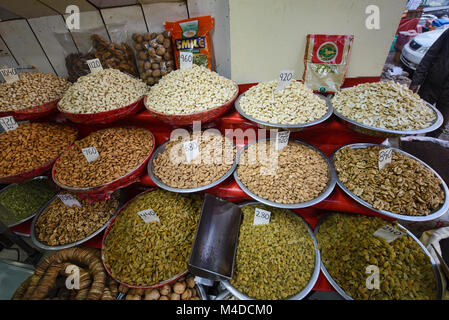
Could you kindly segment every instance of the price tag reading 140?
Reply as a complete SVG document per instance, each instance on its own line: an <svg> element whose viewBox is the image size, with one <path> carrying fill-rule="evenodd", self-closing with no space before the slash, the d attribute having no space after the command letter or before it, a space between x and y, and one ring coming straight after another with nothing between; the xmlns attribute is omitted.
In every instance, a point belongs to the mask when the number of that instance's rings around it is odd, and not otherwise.
<svg viewBox="0 0 449 320"><path fill-rule="evenodd" d="M89 68L91 72L92 73L97 72L103 70L100 60L97 58L95 59L87 60L86 63L87 63Z"/></svg>
<svg viewBox="0 0 449 320"><path fill-rule="evenodd" d="M281 70L279 75L277 89L276 87L276 92L281 91L288 85L293 78L294 72L294 70Z"/></svg>
<svg viewBox="0 0 449 320"><path fill-rule="evenodd" d="M82 151L86 159L89 163L97 160L99 156L98 149L97 151L96 147L90 147L86 148L83 148Z"/></svg>
<svg viewBox="0 0 449 320"><path fill-rule="evenodd" d="M8 132L14 130L18 128L18 125L13 116L6 116L8 117L4 117L0 118L0 124L4 131Z"/></svg>
<svg viewBox="0 0 449 320"><path fill-rule="evenodd" d="M137 213L142 219L145 223L154 222L160 223L160 221L154 210L150 209L146 209L138 212Z"/></svg>
<svg viewBox="0 0 449 320"><path fill-rule="evenodd" d="M272 212L257 208L255 210L254 221L253 225L262 225L269 224L271 215L271 213Z"/></svg>
<svg viewBox="0 0 449 320"><path fill-rule="evenodd" d="M180 69L188 68L192 68L193 58L193 53L191 52L180 52Z"/></svg>
<svg viewBox="0 0 449 320"><path fill-rule="evenodd" d="M379 170L382 170L385 166L386 164L391 163L392 159L392 154L393 150L389 148L387 149L383 149L379 151L379 157L378 162Z"/></svg>

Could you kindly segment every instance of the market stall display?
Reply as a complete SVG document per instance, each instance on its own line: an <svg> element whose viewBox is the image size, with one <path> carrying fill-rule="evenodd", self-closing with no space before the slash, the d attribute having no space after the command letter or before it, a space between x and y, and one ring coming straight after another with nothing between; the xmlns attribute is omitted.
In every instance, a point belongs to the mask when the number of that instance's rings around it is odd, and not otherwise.
<svg viewBox="0 0 449 320"><path fill-rule="evenodd" d="M99 249L76 247L62 250L44 259L37 267L33 275L23 282L12 297L12 300L115 300L118 292L118 284L111 278L107 276L101 261ZM80 276L80 288L71 290L66 287L66 277L70 275L74 269L78 269Z"/></svg>
<svg viewBox="0 0 449 320"><path fill-rule="evenodd" d="M377 212L394 218L404 220L421 221L432 220L444 214L449 209L448 189L445 183L437 173L427 165L418 159L398 149L393 148L391 163L386 164L384 168L379 169L379 152L386 147L372 144L351 144L343 147L335 151L332 159L338 178L337 182L342 189L358 202Z"/></svg>
<svg viewBox="0 0 449 320"><path fill-rule="evenodd" d="M81 193L106 191L111 192L126 185L136 181L144 169L147 162L154 148L154 136L147 130L142 128L132 127L113 127L96 131L81 140L76 141L72 147L63 153L54 165L52 171L53 179L61 188ZM92 159L87 156L88 152L82 150L95 147L93 156L98 155Z"/></svg>
<svg viewBox="0 0 449 320"><path fill-rule="evenodd" d="M7 132L0 132L0 149L3 155L0 159L0 183L15 183L24 181L43 174L50 169L52 164L63 151L74 142L77 136L77 130L66 125L57 124L42 122L43 123L33 122L29 123L20 123L17 129Z"/></svg>
<svg viewBox="0 0 449 320"><path fill-rule="evenodd" d="M126 295L125 300L206 300L206 295L203 288L199 285L195 283L194 276L190 275L183 277L179 278L176 282L170 284L166 284L161 287L152 289L140 289L132 288L128 290Z"/></svg>
<svg viewBox="0 0 449 320"><path fill-rule="evenodd" d="M277 91L278 83L277 79L269 82L264 82L252 87L238 98L236 102L236 109L244 118L257 123L262 127L268 129L282 128L288 130L299 130L303 128L318 124L328 119L332 114L332 106L328 99L323 96L315 94L301 82L293 80L282 90Z"/></svg>
<svg viewBox="0 0 449 320"><path fill-rule="evenodd" d="M202 206L202 198L198 195L185 195L173 193L158 189L145 192L137 196L123 206L107 228L103 239L102 252L103 261L107 271L115 279L126 286L133 287L150 288L159 287L167 283L172 282L181 277L187 272L187 264Z"/></svg>
<svg viewBox="0 0 449 320"><path fill-rule="evenodd" d="M140 101L147 90L146 84L141 80L135 78L116 69L106 69L80 77L67 91L58 104L59 111L65 115L69 120L79 123L87 123L91 124L100 123L107 123L121 119L138 111L142 106Z"/></svg>
<svg viewBox="0 0 449 320"><path fill-rule="evenodd" d="M266 139L251 143L240 150L237 170L234 173L234 178L242 190L255 200L271 206L292 209L303 208L317 203L326 198L332 191L335 186L335 173L328 159L321 151L310 145L293 139L281 150L276 150L275 140Z"/></svg>
<svg viewBox="0 0 449 320"><path fill-rule="evenodd" d="M9 83L5 82L0 84L0 114L15 116L15 120L27 120L39 118L47 115L56 110L56 104L66 91L71 85L65 78L56 76L52 74L46 74L38 72L30 72L26 73L18 73L19 80L14 82Z"/></svg>
<svg viewBox="0 0 449 320"><path fill-rule="evenodd" d="M321 254L322 270L339 292L347 299L367 300L380 299L398 300L409 299L417 300L438 299L440 288L439 277L433 267L433 260L420 242L395 222L388 222L378 217L334 213L324 218L315 231ZM370 290L367 285L367 269L370 265L378 268L379 288ZM390 242L374 233L386 226L403 233L399 237Z"/></svg>
<svg viewBox="0 0 449 320"><path fill-rule="evenodd" d="M228 282L224 282L225 287L240 299L257 299L266 300L289 299L296 300L304 298L310 291L318 278L320 263L320 254L316 247L316 241L310 228L300 217L288 210L270 207L255 203L241 206L242 218L235 261L233 278ZM255 225L255 216L260 208L271 213L268 224Z"/></svg>
<svg viewBox="0 0 449 320"><path fill-rule="evenodd" d="M334 114L346 125L357 131L369 135L388 137L426 133L433 131L441 126L443 119L441 113L433 106L420 98L418 94L414 93L403 85L390 81L385 82L380 82L360 84L354 87L344 89L336 93L331 100L334 108Z"/></svg>
<svg viewBox="0 0 449 320"><path fill-rule="evenodd" d="M36 215L31 226L31 238L34 244L38 247L47 250L58 250L73 247L81 244L98 234L105 229L109 221L119 208L120 200L120 191L115 191L108 200L91 202L80 198L74 193L62 191L47 205Z"/></svg>
<svg viewBox="0 0 449 320"><path fill-rule="evenodd" d="M19 184L12 184L0 190L0 203L12 216L0 212L0 220L9 227L12 227L30 219L54 196L57 191L56 188L47 177L41 176Z"/></svg>
<svg viewBox="0 0 449 320"><path fill-rule="evenodd" d="M237 165L236 158L236 148L231 140L214 131L205 131L198 134L192 134L188 137L179 137L175 140L170 140L157 148L149 162L148 167L150 176L155 183L160 187L169 191L176 192L196 192L202 190L208 189L222 182L231 176ZM199 152L195 159L187 158L187 154L184 148L184 144L190 141L195 141ZM177 172L176 176L172 172Z"/></svg>
<svg viewBox="0 0 449 320"><path fill-rule="evenodd" d="M132 35L134 50L135 48L138 68L141 79L151 86L158 83L161 78L175 69L175 63L173 57L173 53L171 44L170 33L168 30L160 33L150 33L138 34L136 33Z"/></svg>
<svg viewBox="0 0 449 320"><path fill-rule="evenodd" d="M145 105L149 112L161 121L174 125L181 125L190 124L196 120L206 122L216 118L225 113L230 108L237 97L238 93L238 88L235 82L205 68L197 65L192 65L192 68L185 68L174 71L164 76L157 84L150 88L144 101Z"/></svg>

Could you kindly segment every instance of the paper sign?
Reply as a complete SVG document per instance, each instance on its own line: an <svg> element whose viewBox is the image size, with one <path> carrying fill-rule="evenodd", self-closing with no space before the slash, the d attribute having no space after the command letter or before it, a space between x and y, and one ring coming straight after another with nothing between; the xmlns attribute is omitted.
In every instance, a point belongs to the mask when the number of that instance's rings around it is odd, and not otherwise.
<svg viewBox="0 0 449 320"><path fill-rule="evenodd" d="M97 58L95 59L88 60L86 61L89 67L91 73L97 72L103 70L103 68L99 59Z"/></svg>
<svg viewBox="0 0 449 320"><path fill-rule="evenodd" d="M18 128L18 125L13 116L6 116L8 117L4 117L0 118L0 124L4 131L8 132L14 130Z"/></svg>
<svg viewBox="0 0 449 320"><path fill-rule="evenodd" d="M290 131L278 131L276 137L276 150L281 150L287 146L289 141L289 139Z"/></svg>
<svg viewBox="0 0 449 320"><path fill-rule="evenodd" d="M400 237L404 235L406 235L407 234L403 232L392 227L388 225L386 225L376 231L373 235L379 237L383 239L387 242L390 243Z"/></svg>
<svg viewBox="0 0 449 320"><path fill-rule="evenodd" d="M193 60L193 53L191 52L180 52L180 69L189 68L193 67L192 66Z"/></svg>
<svg viewBox="0 0 449 320"><path fill-rule="evenodd" d="M271 213L272 212L257 208L255 210L254 221L253 225L262 225L269 224L271 215Z"/></svg>
<svg viewBox="0 0 449 320"><path fill-rule="evenodd" d="M186 155L187 161L188 162L190 162L197 157L198 157L199 153L199 148L197 143L196 140L192 140L194 141L189 141L184 143L184 150Z"/></svg>
<svg viewBox="0 0 449 320"><path fill-rule="evenodd" d="M389 148L387 149L383 149L379 151L379 155L378 164L379 170L382 170L385 166L386 164L391 163L392 158L392 154L393 150Z"/></svg>
<svg viewBox="0 0 449 320"><path fill-rule="evenodd" d="M0 69L0 72L4 79L6 83L11 83L19 80L19 77L15 68L7 68L5 69Z"/></svg>
<svg viewBox="0 0 449 320"><path fill-rule="evenodd" d="M160 221L158 217L155 212L151 209L147 209L142 211L137 212L137 213L142 219L145 223L153 222L154 221L160 223Z"/></svg>
<svg viewBox="0 0 449 320"><path fill-rule="evenodd" d="M86 159L89 163L97 160L99 156L98 149L97 151L96 147L90 147L86 148L83 148L82 151Z"/></svg>
<svg viewBox="0 0 449 320"><path fill-rule="evenodd" d="M61 201L67 206L71 208L75 205L79 207L82 207L78 200L71 195L69 194L59 194L58 196Z"/></svg>
<svg viewBox="0 0 449 320"><path fill-rule="evenodd" d="M276 92L281 91L288 85L293 78L294 72L294 70L281 70L279 75L277 88L276 91Z"/></svg>

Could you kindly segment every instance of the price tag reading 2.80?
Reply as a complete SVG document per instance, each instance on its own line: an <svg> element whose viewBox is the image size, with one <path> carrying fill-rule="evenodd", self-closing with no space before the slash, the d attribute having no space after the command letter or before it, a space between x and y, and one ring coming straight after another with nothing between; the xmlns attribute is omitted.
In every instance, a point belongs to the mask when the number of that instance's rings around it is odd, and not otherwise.
<svg viewBox="0 0 449 320"><path fill-rule="evenodd" d="M271 215L271 212L258 208L255 209L254 221L253 225L260 225L269 224Z"/></svg>
<svg viewBox="0 0 449 320"><path fill-rule="evenodd" d="M192 68L193 60L193 53L191 52L180 52L180 69L188 68Z"/></svg>
<svg viewBox="0 0 449 320"><path fill-rule="evenodd" d="M160 223L160 221L157 215L154 211L153 209L148 209L137 212L137 213L142 219L145 223L154 222Z"/></svg>
<svg viewBox="0 0 449 320"><path fill-rule="evenodd" d="M86 148L83 148L82 151L86 159L89 163L97 160L99 156L98 149L97 151L96 147L90 147Z"/></svg>
<svg viewBox="0 0 449 320"><path fill-rule="evenodd" d="M379 170L382 170L385 166L386 164L391 163L392 159L392 154L393 150L389 148L387 149L383 149L379 151L379 155L378 164Z"/></svg>
<svg viewBox="0 0 449 320"><path fill-rule="evenodd" d="M288 85L293 78L294 72L294 70L281 70L279 75L277 89L276 87L276 92L281 91Z"/></svg>

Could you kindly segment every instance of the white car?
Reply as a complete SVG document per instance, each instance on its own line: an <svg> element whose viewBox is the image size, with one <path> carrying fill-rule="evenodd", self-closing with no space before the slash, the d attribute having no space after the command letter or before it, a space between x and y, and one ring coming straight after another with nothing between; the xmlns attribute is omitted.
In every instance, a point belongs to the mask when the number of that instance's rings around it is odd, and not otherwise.
<svg viewBox="0 0 449 320"><path fill-rule="evenodd" d="M415 70L428 50L432 45L438 38L448 27L446 24L445 28L441 28L431 31L425 32L416 36L403 47L400 58L401 62L407 67L413 70Z"/></svg>

